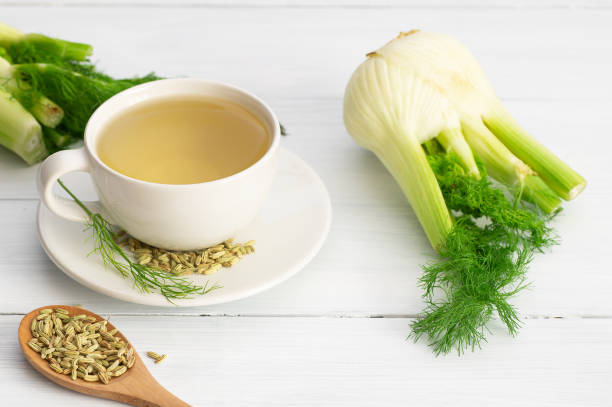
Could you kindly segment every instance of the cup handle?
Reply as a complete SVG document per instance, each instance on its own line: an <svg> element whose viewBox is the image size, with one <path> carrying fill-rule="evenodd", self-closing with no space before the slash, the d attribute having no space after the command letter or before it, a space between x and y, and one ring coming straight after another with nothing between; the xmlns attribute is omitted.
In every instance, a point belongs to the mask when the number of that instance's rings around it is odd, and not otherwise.
<svg viewBox="0 0 612 407"><path fill-rule="evenodd" d="M83 223L89 222L89 217L85 212L74 200L61 197L53 192L53 187L58 179L69 172L82 171L91 173L91 169L85 148L78 148L80 149L66 150L57 152L48 157L40 166L37 177L37 185L40 197L46 206L55 214L67 220ZM82 202L93 213L100 213L104 219L111 223L114 223L112 219L104 209L99 201Z"/></svg>

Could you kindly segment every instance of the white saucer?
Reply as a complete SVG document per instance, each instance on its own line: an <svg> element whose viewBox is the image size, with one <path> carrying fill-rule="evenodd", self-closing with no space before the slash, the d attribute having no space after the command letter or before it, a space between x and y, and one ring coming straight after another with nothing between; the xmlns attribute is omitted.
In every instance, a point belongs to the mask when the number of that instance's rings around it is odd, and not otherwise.
<svg viewBox="0 0 612 407"><path fill-rule="evenodd" d="M256 253L245 257L232 268L222 270L211 276L189 276L198 283L203 284L208 280L219 283L223 288L185 300L175 300L177 306L199 306L222 303L240 299L259 293L280 283L300 271L319 251L328 233L331 222L331 204L327 190L317 174L299 157L282 147L279 152L279 171L268 198L256 220L234 238L239 241L255 240ZM154 306L174 306L159 293L142 293L132 287L131 280L123 279L113 268L105 268L97 254L88 255L94 244L86 240L90 232L84 232L82 224L67 221L50 212L44 205L40 204L38 211L38 228L41 244L52 261L71 278L93 290L124 301Z"/></svg>

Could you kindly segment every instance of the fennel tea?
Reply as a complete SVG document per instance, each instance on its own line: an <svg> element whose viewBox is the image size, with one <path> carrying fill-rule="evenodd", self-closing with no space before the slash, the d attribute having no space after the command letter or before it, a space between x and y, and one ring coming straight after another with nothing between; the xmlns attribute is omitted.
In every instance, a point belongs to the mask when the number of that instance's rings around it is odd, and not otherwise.
<svg viewBox="0 0 612 407"><path fill-rule="evenodd" d="M127 110L115 118L102 132L97 148L98 157L111 168L129 177L149 182L167 184L192 184L210 181L230 176L247 168L260 159L270 147L271 137L263 123L252 113L236 103L221 99L209 98L176 98L149 102Z"/></svg>

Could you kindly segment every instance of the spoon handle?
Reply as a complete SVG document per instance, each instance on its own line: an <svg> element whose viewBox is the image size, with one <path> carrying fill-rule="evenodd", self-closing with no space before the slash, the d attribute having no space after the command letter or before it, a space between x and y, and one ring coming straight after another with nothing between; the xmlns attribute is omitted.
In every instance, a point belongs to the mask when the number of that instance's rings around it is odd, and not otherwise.
<svg viewBox="0 0 612 407"><path fill-rule="evenodd" d="M122 382L116 384L121 386L117 386L114 390L116 391L114 399L138 407L190 407L190 405L175 396L158 383L155 379L143 365L142 361L132 367L133 373Z"/></svg>
<svg viewBox="0 0 612 407"><path fill-rule="evenodd" d="M136 392L122 396L124 397L119 396L117 400L133 406L142 407L191 407L191 405L184 402L162 387L160 387L152 390L146 394L135 394Z"/></svg>

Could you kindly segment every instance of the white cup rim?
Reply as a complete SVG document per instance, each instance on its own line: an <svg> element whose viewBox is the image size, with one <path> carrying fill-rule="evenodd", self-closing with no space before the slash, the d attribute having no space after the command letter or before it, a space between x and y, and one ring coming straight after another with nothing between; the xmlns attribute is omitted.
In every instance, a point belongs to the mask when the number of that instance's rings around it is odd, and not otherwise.
<svg viewBox="0 0 612 407"><path fill-rule="evenodd" d="M241 88L221 82L192 78L172 78L170 79L162 79L137 85L120 92L102 103L94 112L87 122L84 133L84 145L90 157L100 166L115 176L130 182L158 188L184 189L231 182L239 178L261 166L267 161L271 159L278 147L281 135L279 122L273 111L263 100L251 93ZM175 84L182 85L195 82L196 84L226 89L244 96L259 105L272 122L271 136L272 140L266 152L254 163L242 170L229 176L205 182L188 184L170 184L150 182L127 176L111 168L102 161L93 147L90 140L93 125L101 125L96 122L110 122L115 114L110 117L104 117L107 109L139 92L149 91L158 87L163 87ZM187 94L178 90L175 95ZM239 101L231 100L236 103L241 104Z"/></svg>

